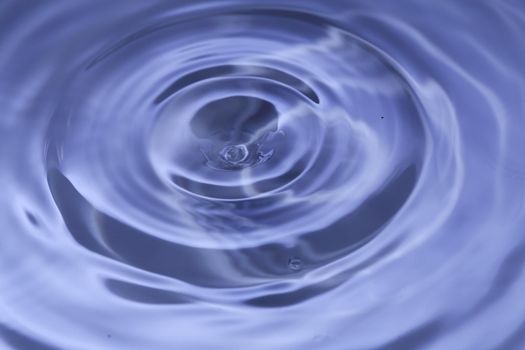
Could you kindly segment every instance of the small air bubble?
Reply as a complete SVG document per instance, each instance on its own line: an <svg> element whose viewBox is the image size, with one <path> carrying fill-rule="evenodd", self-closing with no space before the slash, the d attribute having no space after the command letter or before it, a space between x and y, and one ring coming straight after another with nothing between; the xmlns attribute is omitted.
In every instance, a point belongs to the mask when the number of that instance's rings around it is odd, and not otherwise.
<svg viewBox="0 0 525 350"><path fill-rule="evenodd" d="M291 270L296 271L298 271L302 269L302 261L300 258L296 257L290 257L288 260L288 266Z"/></svg>

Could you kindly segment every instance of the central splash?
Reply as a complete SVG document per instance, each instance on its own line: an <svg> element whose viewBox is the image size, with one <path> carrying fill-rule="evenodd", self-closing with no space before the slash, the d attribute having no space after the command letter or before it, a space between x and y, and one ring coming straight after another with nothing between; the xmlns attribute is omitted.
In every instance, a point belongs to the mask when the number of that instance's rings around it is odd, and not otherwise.
<svg viewBox="0 0 525 350"><path fill-rule="evenodd" d="M242 162L248 158L249 152L247 146L243 144L238 145L229 145L224 147L221 151L221 155L224 161L233 166L239 166Z"/></svg>
<svg viewBox="0 0 525 350"><path fill-rule="evenodd" d="M210 102L199 110L191 122L191 128L193 133L198 140L202 153L206 157L208 166L215 169L230 170L237 170L254 166L268 160L274 154L274 149L269 139L278 129L278 112L273 104L259 98L247 96L232 96Z"/></svg>

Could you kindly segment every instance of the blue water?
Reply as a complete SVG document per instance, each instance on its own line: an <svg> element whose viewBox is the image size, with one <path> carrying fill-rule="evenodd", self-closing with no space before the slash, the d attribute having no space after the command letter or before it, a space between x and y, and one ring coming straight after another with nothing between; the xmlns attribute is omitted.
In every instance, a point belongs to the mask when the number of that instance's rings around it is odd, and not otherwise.
<svg viewBox="0 0 525 350"><path fill-rule="evenodd" d="M189 1L117 0L40 1L2 0L0 10L0 349L43 350L193 350L220 349L281 350L524 350L525 343L525 4L522 0L436 1L401 0L395 1L249 1L245 0Z"/></svg>

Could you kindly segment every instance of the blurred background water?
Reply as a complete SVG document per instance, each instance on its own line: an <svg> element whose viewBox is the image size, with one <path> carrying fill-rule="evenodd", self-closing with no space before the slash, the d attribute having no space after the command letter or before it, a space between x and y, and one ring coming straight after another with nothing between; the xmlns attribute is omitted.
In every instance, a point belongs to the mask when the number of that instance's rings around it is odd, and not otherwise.
<svg viewBox="0 0 525 350"><path fill-rule="evenodd" d="M179 1L31 1L3 0L0 4L0 345L1 349L98 349L286 349L399 350L422 349L525 349L525 80L525 4L522 0L438 1L249 1L245 0Z"/></svg>

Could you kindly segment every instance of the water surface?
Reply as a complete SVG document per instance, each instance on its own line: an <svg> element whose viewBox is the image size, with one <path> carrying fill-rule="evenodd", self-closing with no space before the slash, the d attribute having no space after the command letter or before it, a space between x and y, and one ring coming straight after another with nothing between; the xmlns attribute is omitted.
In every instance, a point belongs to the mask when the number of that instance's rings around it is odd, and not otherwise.
<svg viewBox="0 0 525 350"><path fill-rule="evenodd" d="M0 348L29 350L178 349L469 350L525 350L525 140L525 4L519 0L481 1L223 1L3 1L0 5L0 197Z"/></svg>

